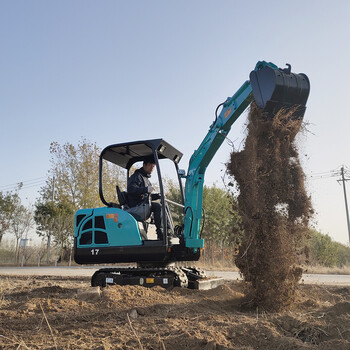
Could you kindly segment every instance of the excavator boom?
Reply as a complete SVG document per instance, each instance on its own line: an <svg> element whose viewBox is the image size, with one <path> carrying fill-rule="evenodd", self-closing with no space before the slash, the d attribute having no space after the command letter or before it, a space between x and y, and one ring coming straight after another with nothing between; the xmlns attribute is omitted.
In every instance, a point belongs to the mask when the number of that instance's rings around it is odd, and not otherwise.
<svg viewBox="0 0 350 350"><path fill-rule="evenodd" d="M255 69L250 73L250 81L246 81L233 96L228 98L222 105L222 110L213 123L198 149L194 153L191 158L186 178L185 197L185 223L184 232L186 247L196 249L204 247L204 240L200 238L200 227L202 216L202 209L204 177L205 172L208 165L223 142L230 130L232 125L254 99L259 108L264 112L267 118L272 118L281 109L285 109L294 108L293 118L302 119L306 109L306 103L309 95L310 85L308 77L304 74L298 74L292 73L290 64L287 69L281 69L271 62L259 61L256 65Z"/></svg>

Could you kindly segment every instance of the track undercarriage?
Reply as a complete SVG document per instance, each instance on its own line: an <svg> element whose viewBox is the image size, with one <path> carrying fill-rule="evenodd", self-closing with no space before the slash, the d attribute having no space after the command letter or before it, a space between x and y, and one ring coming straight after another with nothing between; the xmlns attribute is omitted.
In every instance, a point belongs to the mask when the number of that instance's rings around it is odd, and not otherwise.
<svg viewBox="0 0 350 350"><path fill-rule="evenodd" d="M147 287L160 286L165 288L180 287L194 289L198 289L198 281L206 278L204 271L195 267L183 267L168 266L164 267L130 267L104 268L95 272L91 279L91 285L94 286L106 287L108 285L139 285Z"/></svg>

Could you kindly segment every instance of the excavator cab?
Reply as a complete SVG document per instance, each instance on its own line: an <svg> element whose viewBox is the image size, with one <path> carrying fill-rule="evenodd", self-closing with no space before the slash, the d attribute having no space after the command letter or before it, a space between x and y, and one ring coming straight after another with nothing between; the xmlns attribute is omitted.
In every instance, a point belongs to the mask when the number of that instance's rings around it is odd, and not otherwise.
<svg viewBox="0 0 350 350"><path fill-rule="evenodd" d="M309 95L310 87L310 83L308 77L302 73L297 74L291 72L291 65L287 63L287 68L281 69L271 63L262 62L258 62L255 69L250 74L250 83L252 87L254 99L257 105L265 114L269 118L273 118L280 109L288 110L294 107L293 116L294 119L302 119L305 113L307 100Z"/></svg>
<svg viewBox="0 0 350 350"><path fill-rule="evenodd" d="M100 198L105 207L78 210L76 214L74 247L75 251L74 257L76 262L81 264L98 263L110 263L123 262L152 263L158 265L162 265L185 258L191 260L197 260L200 256L190 251L189 255L180 240L175 234L175 229L171 214L165 196L161 171L159 163L166 159L167 166L171 167L172 162L177 174L179 174L178 164L182 157L182 153L162 139L149 140L132 142L110 145L101 152L99 162L99 192ZM161 205L163 232L166 232L162 240L157 239L155 233L148 229L153 222L149 220L149 214L143 217L128 205L128 196L126 190L126 182L116 187L115 195L119 200L114 202L106 200L103 184L104 164L108 162L126 170L126 181L139 163L151 156L154 158L156 163L156 173L158 177L159 193L159 200ZM184 201L181 177L177 175L179 180L179 188L183 203L175 203L183 208ZM156 178L152 179L152 185L156 182Z"/></svg>

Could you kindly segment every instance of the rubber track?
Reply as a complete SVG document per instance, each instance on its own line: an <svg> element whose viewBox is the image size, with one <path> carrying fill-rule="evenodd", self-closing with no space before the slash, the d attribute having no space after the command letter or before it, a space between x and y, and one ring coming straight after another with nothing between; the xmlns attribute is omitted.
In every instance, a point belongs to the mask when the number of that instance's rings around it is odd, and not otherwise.
<svg viewBox="0 0 350 350"><path fill-rule="evenodd" d="M179 282L178 286L186 288L188 287L188 279L185 272L181 270L181 268L176 267L154 268L125 267L127 268L120 267L122 268L104 268L96 271L92 277L92 279L96 277L101 274L115 273L126 274L130 274L136 276L144 277L148 277L152 274L156 275L161 276L167 273L172 274L176 277Z"/></svg>

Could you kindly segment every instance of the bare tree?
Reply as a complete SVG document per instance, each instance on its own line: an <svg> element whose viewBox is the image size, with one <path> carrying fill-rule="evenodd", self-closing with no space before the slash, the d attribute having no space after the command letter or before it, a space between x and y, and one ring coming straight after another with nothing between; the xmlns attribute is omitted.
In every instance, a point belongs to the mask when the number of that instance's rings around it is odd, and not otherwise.
<svg viewBox="0 0 350 350"><path fill-rule="evenodd" d="M51 239L54 239L55 244L59 246L62 254L65 247L69 248L73 238L74 224L74 213L77 209L102 206L99 196L99 176L98 172L100 148L95 144L83 138L77 146L67 143L62 145L56 142L52 142L50 146L51 163L46 184L40 191L40 197L35 205L35 221L37 225L37 234L47 238L47 259L49 264ZM125 174L109 165L104 163L104 174L103 181L104 191L108 198L116 198L116 185L125 183Z"/></svg>
<svg viewBox="0 0 350 350"><path fill-rule="evenodd" d="M11 232L15 235L16 242L15 251L15 263L18 263L19 255L19 243L22 237L26 237L29 231L33 226L34 222L33 218L33 214L31 210L25 207L19 202L12 217L10 224L10 228Z"/></svg>
<svg viewBox="0 0 350 350"><path fill-rule="evenodd" d="M56 211L55 205L52 201L44 204L38 202L35 206L36 208L34 214L34 218L37 225L37 231L36 231L38 235L47 238L47 264L51 263L50 262L50 255L51 239L54 233Z"/></svg>
<svg viewBox="0 0 350 350"><path fill-rule="evenodd" d="M4 193L0 191L0 244L5 233L10 231L10 227L12 218L14 214L16 208L19 204L20 200L18 194L19 193L8 192Z"/></svg>

